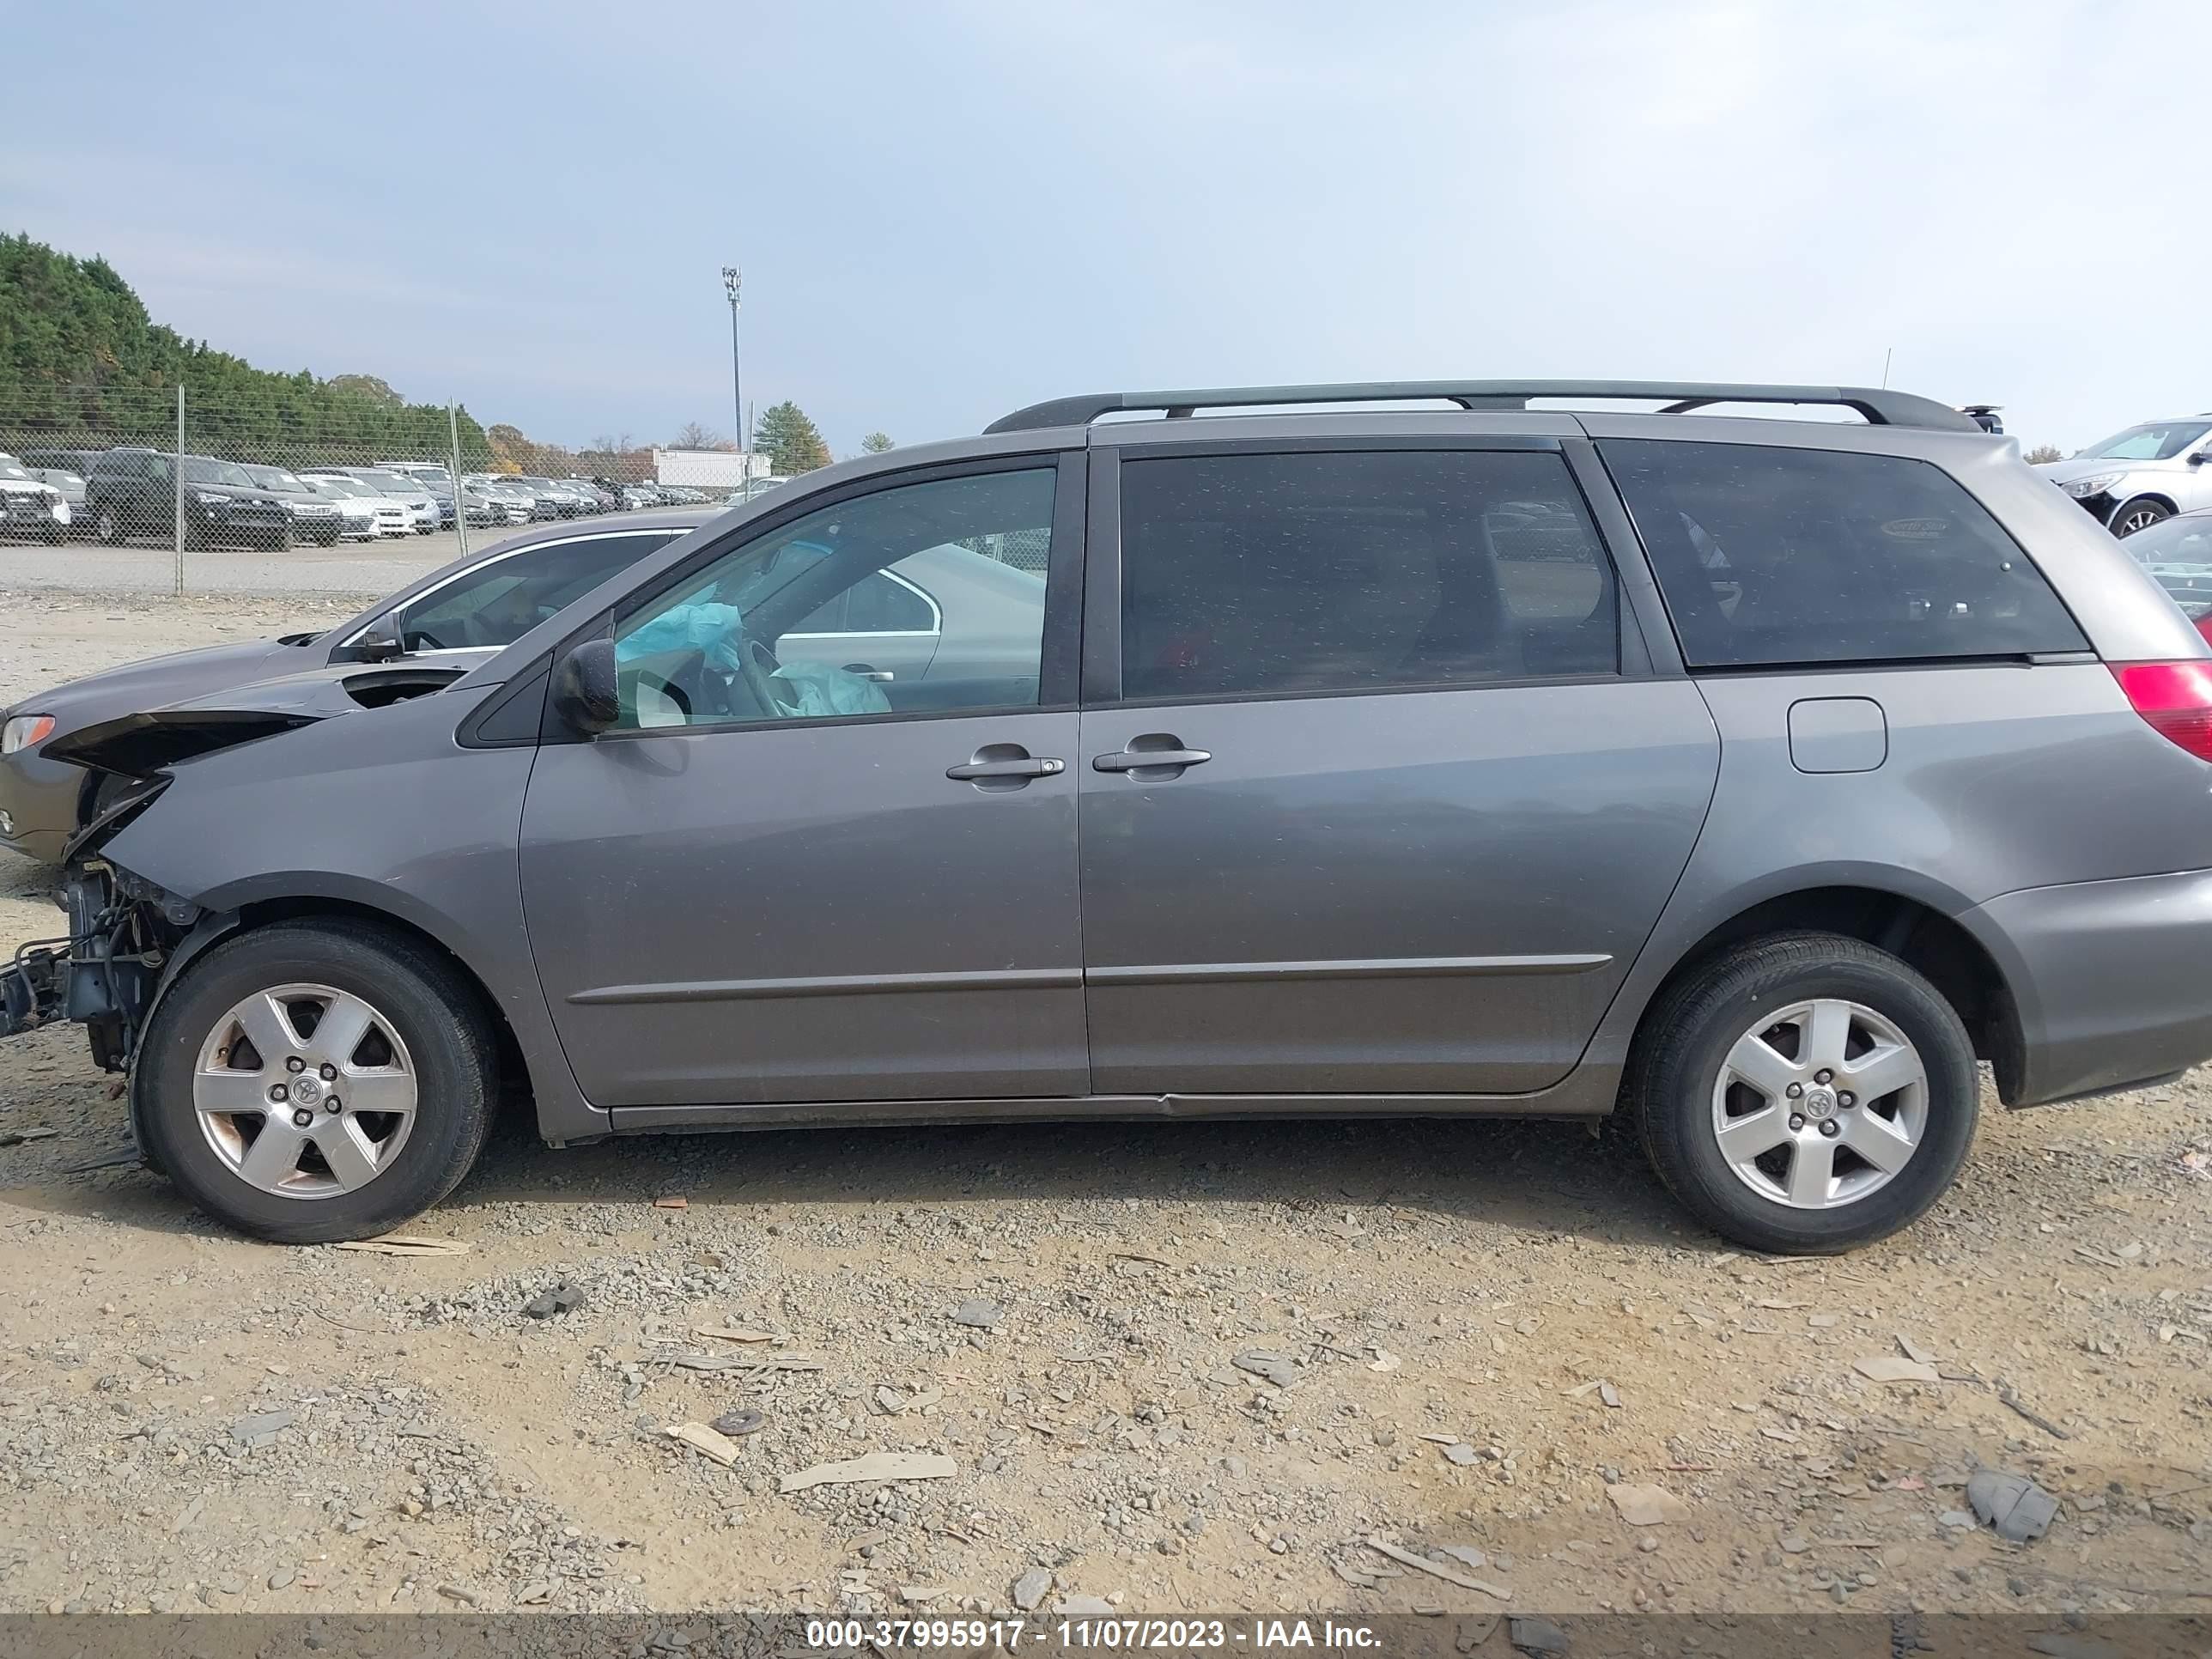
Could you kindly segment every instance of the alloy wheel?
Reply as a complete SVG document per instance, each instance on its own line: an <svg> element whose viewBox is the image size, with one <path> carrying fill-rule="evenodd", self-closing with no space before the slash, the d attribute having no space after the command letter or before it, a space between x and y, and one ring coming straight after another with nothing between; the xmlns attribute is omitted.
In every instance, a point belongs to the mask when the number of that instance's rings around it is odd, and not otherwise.
<svg viewBox="0 0 2212 1659"><path fill-rule="evenodd" d="M1765 1015L1729 1048L1713 1088L1711 1125L1723 1160L1738 1179L1762 1197L1796 1209L1828 1209L1857 1201L1889 1183L1910 1162L1927 1131L1929 1092L1926 1064L1898 1025L1869 1006L1825 997L1800 1002Z"/></svg>
<svg viewBox="0 0 2212 1659"><path fill-rule="evenodd" d="M293 982L256 993L237 1002L214 1026L202 1047L192 1079L193 1104L205 1141L234 1175L263 1192L309 1200L356 1191L387 1170L404 1146L416 1117L417 1078L404 1042L387 1018L362 998L327 986Z"/></svg>

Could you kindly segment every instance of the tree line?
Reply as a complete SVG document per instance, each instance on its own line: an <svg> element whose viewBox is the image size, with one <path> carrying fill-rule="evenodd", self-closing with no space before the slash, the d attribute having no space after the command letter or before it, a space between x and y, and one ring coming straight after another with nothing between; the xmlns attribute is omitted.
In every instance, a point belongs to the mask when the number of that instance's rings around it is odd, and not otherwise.
<svg viewBox="0 0 2212 1659"><path fill-rule="evenodd" d="M240 453L309 447L331 459L374 459L378 454L444 454L449 447L448 412L443 405L410 403L374 377L343 375L323 380L305 369L295 374L267 371L152 321L142 301L105 258L68 256L25 234L0 234L0 406L15 433L46 435L58 443L80 435L170 447L175 442L175 388L186 386L188 443ZM489 455L484 431L472 417L460 412L458 420L463 454Z"/></svg>

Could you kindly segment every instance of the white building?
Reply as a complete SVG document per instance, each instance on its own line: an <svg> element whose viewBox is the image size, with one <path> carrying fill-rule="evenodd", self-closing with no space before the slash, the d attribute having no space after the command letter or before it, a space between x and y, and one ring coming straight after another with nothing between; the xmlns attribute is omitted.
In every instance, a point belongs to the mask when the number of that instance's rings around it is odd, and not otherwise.
<svg viewBox="0 0 2212 1659"><path fill-rule="evenodd" d="M654 480L659 483L714 489L736 489L744 485L748 467L756 480L768 477L770 471L769 457L757 453L742 456L734 451L655 448L652 452Z"/></svg>

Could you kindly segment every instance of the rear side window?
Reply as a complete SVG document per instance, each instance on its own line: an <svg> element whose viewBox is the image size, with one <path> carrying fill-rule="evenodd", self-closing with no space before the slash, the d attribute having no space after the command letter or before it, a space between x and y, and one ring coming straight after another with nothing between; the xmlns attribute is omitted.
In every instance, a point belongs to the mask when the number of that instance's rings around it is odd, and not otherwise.
<svg viewBox="0 0 2212 1659"><path fill-rule="evenodd" d="M1126 459L1121 465L1123 696L1133 699L1308 693L1616 673L1619 659L1613 574L1561 456L1534 451L1355 451Z"/></svg>
<svg viewBox="0 0 2212 1659"><path fill-rule="evenodd" d="M1853 453L1661 440L1611 440L1598 445L1648 550L1687 664L1698 667L2008 656L2085 650L2087 641L2040 573L1992 516L1939 467L1913 459Z"/></svg>

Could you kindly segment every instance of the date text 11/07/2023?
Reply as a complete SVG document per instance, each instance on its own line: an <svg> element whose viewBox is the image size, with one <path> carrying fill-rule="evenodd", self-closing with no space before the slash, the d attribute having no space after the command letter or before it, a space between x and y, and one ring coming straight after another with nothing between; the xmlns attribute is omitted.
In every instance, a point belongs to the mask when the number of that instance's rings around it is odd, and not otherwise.
<svg viewBox="0 0 2212 1659"><path fill-rule="evenodd" d="M1204 1650L1286 1650L1298 1649L1376 1650L1382 1638L1371 1626L1356 1622L1296 1618L1084 1618L1044 1620L965 1619L908 1620L854 1619L808 1620L805 1627L806 1646L833 1652L898 1647L961 1651L991 1646L1012 1650L1045 1646L1077 1650L1174 1651Z"/></svg>

